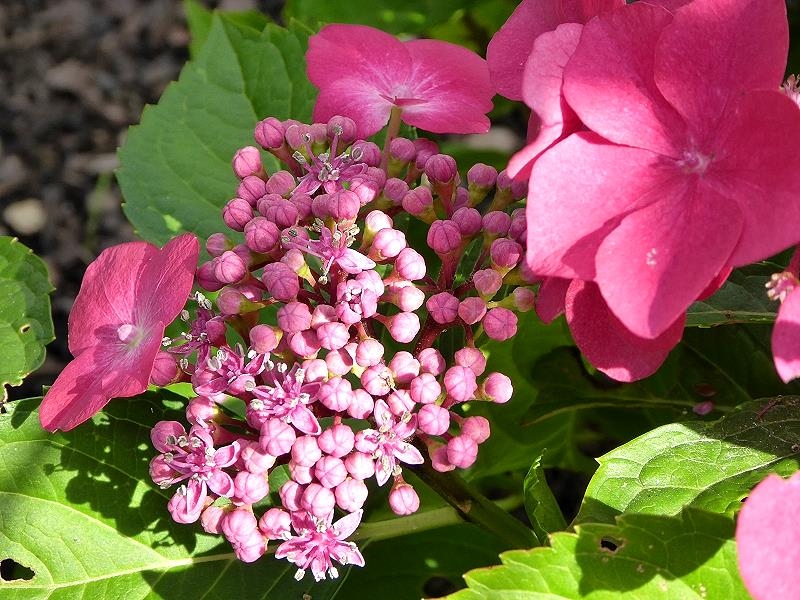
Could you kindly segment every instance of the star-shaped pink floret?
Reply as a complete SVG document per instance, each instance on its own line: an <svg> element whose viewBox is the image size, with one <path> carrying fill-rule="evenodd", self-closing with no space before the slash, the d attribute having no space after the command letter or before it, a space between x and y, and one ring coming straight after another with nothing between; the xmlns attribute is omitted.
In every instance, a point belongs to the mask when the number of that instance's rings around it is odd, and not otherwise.
<svg viewBox="0 0 800 600"><path fill-rule="evenodd" d="M294 577L298 580L302 579L306 570L310 569L315 580L320 581L328 577L337 578L339 573L332 563L332 559L343 565L351 564L358 566L364 566L364 559L355 543L345 541L356 529L361 521L362 511L357 511L349 514L333 523L333 511L324 519L318 519L303 511L291 513L292 526L296 533L280 545L275 552L275 558L285 558L300 568Z"/></svg>
<svg viewBox="0 0 800 600"><path fill-rule="evenodd" d="M356 447L359 451L371 454L376 461L375 468L375 476L379 485L385 484L397 469L397 461L409 464L421 464L425 461L420 451L406 440L414 434L416 427L416 416L407 413L398 419L393 415L385 401L377 400L374 408L373 415L378 428L363 430L356 435Z"/></svg>
<svg viewBox="0 0 800 600"><path fill-rule="evenodd" d="M765 258L798 241L796 223L800 218L800 155L794 149L800 130L800 110L780 90L789 39L783 0L705 0L669 11L642 1L599 16L585 24L576 48L564 69L563 97L589 131L574 133L542 154L532 168L528 209L528 263L535 274L595 282L613 315L635 336L653 339L666 332L722 271Z"/></svg>
<svg viewBox="0 0 800 600"><path fill-rule="evenodd" d="M268 384L255 387L252 392L255 397L249 404L247 415L248 422L258 430L269 418L279 418L305 434L319 435L322 429L316 417L308 407L315 399L321 383L305 381L305 372L297 363L290 369L283 363L278 363L262 375Z"/></svg>
<svg viewBox="0 0 800 600"><path fill-rule="evenodd" d="M40 422L47 431L69 430L90 418L113 398L134 396L146 390L156 355L160 348L166 326L178 316L189 296L199 253L198 240L193 234L184 234L172 240L162 249L145 242L132 242L105 249L87 269L81 288L69 317L69 349L75 357L60 374L45 396L40 408Z"/></svg>
<svg viewBox="0 0 800 600"><path fill-rule="evenodd" d="M401 42L393 36L371 27L335 24L327 26L309 39L309 49L306 56L309 80L321 90L314 108L314 120L324 122L336 115L346 116L357 122L357 136L365 138L379 131L388 121L393 108L401 109L403 122L436 133L485 133L490 123L485 114L491 110L493 91L485 61L476 54L460 46L436 40L416 40Z"/></svg>
<svg viewBox="0 0 800 600"><path fill-rule="evenodd" d="M357 274L363 271L375 268L376 262L350 247L354 242L358 231L357 227L350 225L342 229L339 224L335 225L333 232L319 220L312 228L320 233L318 239L308 239L298 236L286 236L282 239L282 243L285 248L296 248L320 259L322 263L321 283L326 283L328 275L334 264L339 266L342 270L350 274Z"/></svg>

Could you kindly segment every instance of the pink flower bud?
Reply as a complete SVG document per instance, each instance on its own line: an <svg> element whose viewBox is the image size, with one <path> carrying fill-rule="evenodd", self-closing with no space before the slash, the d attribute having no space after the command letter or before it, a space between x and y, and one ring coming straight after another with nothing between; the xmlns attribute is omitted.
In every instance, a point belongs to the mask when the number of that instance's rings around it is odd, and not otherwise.
<svg viewBox="0 0 800 600"><path fill-rule="evenodd" d="M267 253L276 248L280 240L281 233L276 224L264 217L255 217L244 226L245 241L247 245L252 251L260 253Z"/></svg>
<svg viewBox="0 0 800 600"><path fill-rule="evenodd" d="M513 394L513 387L511 379L507 376L501 373L493 372L486 379L482 385L482 395L486 398L496 403L504 403L509 401Z"/></svg>
<svg viewBox="0 0 800 600"><path fill-rule="evenodd" d="M478 445L475 440L470 437L462 435L451 438L446 445L447 451L447 458L448 462L459 468L468 468L475 462L478 452Z"/></svg>
<svg viewBox="0 0 800 600"><path fill-rule="evenodd" d="M370 367L379 364L385 351L383 345L374 338L366 338L358 343L355 357L358 364L363 367Z"/></svg>
<svg viewBox="0 0 800 600"><path fill-rule="evenodd" d="M314 479L312 467L297 464L293 459L288 462L289 472L291 479L302 485L306 485L312 482Z"/></svg>
<svg viewBox="0 0 800 600"><path fill-rule="evenodd" d="M154 386L163 387L181 380L182 374L174 354L159 350L156 355L150 377L150 381Z"/></svg>
<svg viewBox="0 0 800 600"><path fill-rule="evenodd" d="M282 505L289 511L294 512L302 509L301 500L305 487L290 479L281 486L279 493Z"/></svg>
<svg viewBox="0 0 800 600"><path fill-rule="evenodd" d="M444 378L444 382L445 388L449 396L457 403L465 402L473 398L478 387L475 374L470 368L457 365L447 369Z"/></svg>
<svg viewBox="0 0 800 600"><path fill-rule="evenodd" d="M233 198L223 208L222 214L225 224L230 228L236 231L243 231L245 227L253 217L253 213L252 208L246 200L239 198Z"/></svg>
<svg viewBox="0 0 800 600"><path fill-rule="evenodd" d="M268 478L263 474L256 474L246 471L241 471L234 477L234 498L239 501L245 504L253 504L266 497L269 492Z"/></svg>
<svg viewBox="0 0 800 600"><path fill-rule="evenodd" d="M384 294L380 300L384 302L389 302L395 305L405 312L411 312L415 311L422 306L425 300L425 293L412 284L406 281L402 281L387 286Z"/></svg>
<svg viewBox="0 0 800 600"><path fill-rule="evenodd" d="M374 143L362 140L358 140L352 144L351 151L351 156L357 161L362 162L372 167L379 167L381 162L381 149Z"/></svg>
<svg viewBox="0 0 800 600"><path fill-rule="evenodd" d="M500 190L509 190L514 201L515 200L520 200L525 197L528 191L528 180L520 180L518 181L511 178L505 170L498 173L496 184Z"/></svg>
<svg viewBox="0 0 800 600"><path fill-rule="evenodd" d="M437 471L442 472L446 472L454 470L456 466L449 462L447 455L447 445L442 445L435 449L431 454L431 466Z"/></svg>
<svg viewBox="0 0 800 600"><path fill-rule="evenodd" d="M498 238L491 244L490 251L490 255L493 267L504 273L514 268L520 260L523 254L523 249L518 243L508 238Z"/></svg>
<svg viewBox="0 0 800 600"><path fill-rule="evenodd" d="M312 198L307 194L292 193L290 200L298 210L298 221L302 220L308 217L312 214Z"/></svg>
<svg viewBox="0 0 800 600"><path fill-rule="evenodd" d="M414 402L422 404L429 404L437 401L441 393L441 387L435 376L429 373L423 373L412 379L409 385L409 392L411 397Z"/></svg>
<svg viewBox="0 0 800 600"><path fill-rule="evenodd" d="M390 410L394 415L401 416L414 410L415 403L407 391L402 389L392 391L387 397L386 402Z"/></svg>
<svg viewBox="0 0 800 600"><path fill-rule="evenodd" d="M260 153L256 147L248 146L238 150L235 154L232 161L232 167L234 172L238 178L242 179L249 176L258 174L262 169L262 163Z"/></svg>
<svg viewBox="0 0 800 600"><path fill-rule="evenodd" d="M439 152L439 147L434 141L427 138L417 138L412 142L416 150L415 165L420 171L422 171L428 159Z"/></svg>
<svg viewBox="0 0 800 600"><path fill-rule="evenodd" d="M288 302L295 299L300 289L299 281L296 273L287 265L281 262L266 264L263 269L262 280L270 295L275 299L282 302Z"/></svg>
<svg viewBox="0 0 800 600"><path fill-rule="evenodd" d="M404 210L410 214L422 219L427 222L433 222L435 219L435 213L433 209L433 201L432 194L429 188L424 186L420 186L410 190L404 196L402 200L402 206Z"/></svg>
<svg viewBox="0 0 800 600"><path fill-rule="evenodd" d="M338 319L335 308L326 304L317 304L314 309L312 316L311 326L316 329L327 323L334 323L338 322Z"/></svg>
<svg viewBox="0 0 800 600"><path fill-rule="evenodd" d="M468 185L486 189L493 187L496 181L498 172L494 167L481 163L477 163L471 167L467 173L467 179Z"/></svg>
<svg viewBox="0 0 800 600"><path fill-rule="evenodd" d="M442 325L450 323L456 320L460 303L457 297L448 292L441 292L430 297L426 303L426 307L432 319Z"/></svg>
<svg viewBox="0 0 800 600"><path fill-rule="evenodd" d="M457 365L469 368L473 371L476 376L480 376L485 370L487 362L486 358L482 352L478 349L473 347L465 347L455 352L454 358Z"/></svg>
<svg viewBox="0 0 800 600"><path fill-rule="evenodd" d="M246 470L252 473L262 475L266 474L275 462L275 457L261 449L260 443L240 441L241 450L239 458Z"/></svg>
<svg viewBox="0 0 800 600"><path fill-rule="evenodd" d="M347 410L348 415L354 418L361 419L366 419L371 415L374 408L374 399L369 393L362 389L358 388L353 391L353 398L350 405Z"/></svg>
<svg viewBox="0 0 800 600"><path fill-rule="evenodd" d="M480 296L486 300L490 299L495 295L502 285L502 276L493 269L483 269L474 273L473 280L476 290Z"/></svg>
<svg viewBox="0 0 800 600"><path fill-rule="evenodd" d="M265 422L261 427L259 441L261 448L271 455L277 457L287 453L291 450L296 438L295 429L278 418L272 418Z"/></svg>
<svg viewBox="0 0 800 600"><path fill-rule="evenodd" d="M379 364L365 369L360 378L363 389L369 394L375 397L379 397L387 395L394 386L392 375L388 368L383 364Z"/></svg>
<svg viewBox="0 0 800 600"><path fill-rule="evenodd" d="M278 344L278 339L273 328L270 325L260 324L253 327L249 333L250 347L259 354L265 354L275 349Z"/></svg>
<svg viewBox="0 0 800 600"><path fill-rule="evenodd" d="M281 147L284 142L284 126L279 120L273 117L270 117L263 120L256 125L254 133L255 141L265 149L276 149Z"/></svg>
<svg viewBox="0 0 800 600"><path fill-rule="evenodd" d="M424 258L417 251L409 247L405 247L397 256L394 262L394 271L400 279L411 281L416 281L424 278L426 274L426 266Z"/></svg>
<svg viewBox="0 0 800 600"><path fill-rule="evenodd" d="M319 145L327 145L328 137L328 131L327 124L319 123L311 123L310 128L311 142L312 146Z"/></svg>
<svg viewBox="0 0 800 600"><path fill-rule="evenodd" d="M322 452L318 445L317 440L314 436L305 435L297 438L291 448L291 456L293 461L299 465L311 467L321 458Z"/></svg>
<svg viewBox="0 0 800 600"><path fill-rule="evenodd" d="M483 326L486 333L490 338L498 341L502 341L513 337L516 333L518 320L516 315L510 310L501 307L497 307L489 310L483 320Z"/></svg>
<svg viewBox="0 0 800 600"><path fill-rule="evenodd" d="M183 425L176 421L159 421L154 426L150 433L151 442L156 449L160 452L171 452L176 439L186 434Z"/></svg>
<svg viewBox="0 0 800 600"><path fill-rule="evenodd" d="M427 235L427 243L430 248L440 256L445 256L460 250L463 242L461 232L457 224L451 220L437 220L432 223Z"/></svg>
<svg viewBox="0 0 800 600"><path fill-rule="evenodd" d="M383 229L390 228L393 226L392 218L382 211L378 210L373 210L367 214L364 221L365 227L365 236L367 235L371 238L378 232Z"/></svg>
<svg viewBox="0 0 800 600"><path fill-rule="evenodd" d="M200 516L200 523L205 532L218 535L223 533L221 521L225 515L225 511L219 506L210 505L204 509Z"/></svg>
<svg viewBox="0 0 800 600"><path fill-rule="evenodd" d="M266 218L276 224L279 229L284 229L296 225L300 218L300 212L296 205L290 201L276 195L270 195L264 197L258 201L257 207L259 212ZM275 198L271 201L265 201L266 198Z"/></svg>
<svg viewBox="0 0 800 600"><path fill-rule="evenodd" d="M337 221L355 221L361 206L360 198L354 192L347 190L342 190L330 195L328 202L328 215Z"/></svg>
<svg viewBox="0 0 800 600"><path fill-rule="evenodd" d="M480 213L476 209L468 207L464 207L456 209L452 216L452 221L456 223L462 236L467 237L471 237L477 234L481 229L483 224L483 220Z"/></svg>
<svg viewBox="0 0 800 600"><path fill-rule="evenodd" d="M346 456L344 460L345 467L350 475L354 478L360 480L364 480L374 475L375 471L375 466L374 459L368 454L362 452L354 451Z"/></svg>
<svg viewBox="0 0 800 600"><path fill-rule="evenodd" d="M257 531L258 525L255 517L250 507L241 507L225 513L220 521L220 527L227 540L233 544L248 540L253 532Z"/></svg>
<svg viewBox="0 0 800 600"><path fill-rule="evenodd" d="M500 211L492 211L483 216L483 226L484 234L491 238L495 238L505 236L508 232L511 222L511 218L507 213Z"/></svg>
<svg viewBox="0 0 800 600"><path fill-rule="evenodd" d="M359 199L361 206L365 206L374 200L380 194L381 188L381 183L373 177L365 174L366 175L356 175L350 182L350 186L349 190L356 195Z"/></svg>
<svg viewBox="0 0 800 600"><path fill-rule="evenodd" d="M401 343L411 343L419 331L420 327L420 323L418 315L413 312L401 312L389 317L385 317L381 315L376 315L375 319L383 323L394 340Z"/></svg>
<svg viewBox="0 0 800 600"><path fill-rule="evenodd" d="M471 438L478 444L482 443L488 439L491 433L489 421L485 418L481 416L474 416L468 417L461 423L461 435Z"/></svg>
<svg viewBox="0 0 800 600"><path fill-rule="evenodd" d="M253 305L252 301L236 287L224 287L219 293L216 299L217 307L222 315L233 315L254 310L260 307L257 305Z"/></svg>
<svg viewBox="0 0 800 600"><path fill-rule="evenodd" d="M432 182L445 183L452 181L456 176L458 172L456 162L452 156L443 154L434 154L425 161L424 172Z"/></svg>
<svg viewBox="0 0 800 600"><path fill-rule="evenodd" d="M345 480L348 474L343 461L339 458L331 456L324 456L317 461L314 467L314 474L317 480L325 487L331 489L336 487Z"/></svg>
<svg viewBox="0 0 800 600"><path fill-rule="evenodd" d="M335 377L321 384L318 393L318 398L320 403L331 410L337 412L345 412L353 399L353 392L352 387L349 381L340 377Z"/></svg>
<svg viewBox="0 0 800 600"><path fill-rule="evenodd" d="M341 377L344 376L350 372L353 366L353 358L348 351L343 348L328 352L324 359L329 371L332 375Z"/></svg>
<svg viewBox="0 0 800 600"><path fill-rule="evenodd" d="M417 414L417 428L424 433L431 435L442 435L449 429L450 421L450 412L442 407L435 404L426 404L420 408Z"/></svg>
<svg viewBox="0 0 800 600"><path fill-rule="evenodd" d="M322 451L334 457L339 458L344 457L352 451L354 444L354 434L352 430L349 426L342 424L338 424L332 426L324 431L318 438L318 444Z"/></svg>
<svg viewBox="0 0 800 600"><path fill-rule="evenodd" d="M218 404L208 397L200 396L193 399L187 404L186 411L186 417L189 422L193 424L203 424L208 423L214 420L220 412Z"/></svg>
<svg viewBox="0 0 800 600"><path fill-rule="evenodd" d="M227 237L222 233L214 233L209 236L205 245L207 252L213 257L219 256L224 252L231 249L233 245Z"/></svg>
<svg viewBox="0 0 800 600"><path fill-rule="evenodd" d="M335 115L328 120L327 125L327 137L332 141L337 135L340 144L346 145L355 141L356 137L357 126L353 120L345 116ZM337 149L341 148L341 145Z"/></svg>
<svg viewBox="0 0 800 600"><path fill-rule="evenodd" d="M358 274L355 279L363 288L374 292L376 298L380 297L384 292L384 284L380 275L374 269L369 269Z"/></svg>
<svg viewBox="0 0 800 600"><path fill-rule="evenodd" d="M420 373L420 363L410 352L404 351L398 351L392 358L388 366L393 375L394 380L397 385L404 385L408 383Z"/></svg>
<svg viewBox="0 0 800 600"><path fill-rule="evenodd" d="M254 562L263 556L266 550L266 540L258 531L254 531L245 539L239 539L236 543L232 543L232 548L237 559L245 563L249 563Z"/></svg>
<svg viewBox="0 0 800 600"><path fill-rule="evenodd" d="M512 293L513 301L515 310L522 312L526 312L534 308L535 304L535 294L532 289L525 287L516 287Z"/></svg>
<svg viewBox="0 0 800 600"><path fill-rule="evenodd" d="M402 482L392 488L389 494L389 504L393 512L398 515L403 516L412 514L418 510L420 505L420 499L413 487L409 483Z"/></svg>
<svg viewBox="0 0 800 600"><path fill-rule="evenodd" d="M368 256L378 262L396 257L407 246L405 234L397 229L389 228L384 228L377 232L373 240Z"/></svg>
<svg viewBox="0 0 800 600"><path fill-rule="evenodd" d="M333 492L329 489L319 484L311 483L306 488L301 499L301 507L313 515L319 518L324 518L328 516L335 507L335 497Z"/></svg>
<svg viewBox="0 0 800 600"><path fill-rule="evenodd" d="M344 347L349 341L350 337L348 326L342 323L336 322L328 322L320 325L316 330L319 342L322 348L329 350L337 350Z"/></svg>
<svg viewBox="0 0 800 600"><path fill-rule="evenodd" d="M292 301L279 308L277 312L277 322L280 329L287 333L294 333L307 330L311 328L311 313L309 308L306 304L296 301Z"/></svg>
<svg viewBox="0 0 800 600"><path fill-rule="evenodd" d="M227 251L213 260L215 278L219 281L226 284L237 283L241 281L247 276L248 272L246 263L233 251Z"/></svg>
<svg viewBox="0 0 800 600"><path fill-rule="evenodd" d="M304 358L313 358L321 348L315 331L310 329L286 335L287 344L294 353Z"/></svg>
<svg viewBox="0 0 800 600"><path fill-rule="evenodd" d="M480 321L486 313L487 307L485 301L479 297L468 297L460 302L458 309L458 315L467 325L472 325Z"/></svg>
<svg viewBox="0 0 800 600"><path fill-rule="evenodd" d="M388 179L384 185L383 191L383 195L395 205L400 206L406 194L409 190L409 187L407 183L401 179L392 177Z"/></svg>
<svg viewBox="0 0 800 600"><path fill-rule="evenodd" d="M266 183L266 189L265 193L277 194L284 197L288 196L297 185L293 176L288 171L282 170L276 172L270 176Z"/></svg>
<svg viewBox="0 0 800 600"><path fill-rule="evenodd" d="M266 183L259 177L251 175L242 179L242 180L237 188L237 197L247 202L250 207L255 207L259 198L263 197L267 192Z"/></svg>
<svg viewBox="0 0 800 600"><path fill-rule="evenodd" d="M401 162L407 163L414 159L416 155L416 148L412 141L406 138L397 137L390 142L389 151L391 158Z"/></svg>
<svg viewBox="0 0 800 600"><path fill-rule="evenodd" d="M422 371L437 376L443 373L446 367L446 364L442 355L436 348L426 348L419 353L417 357L420 363Z"/></svg>
<svg viewBox="0 0 800 600"><path fill-rule="evenodd" d="M348 477L336 487L334 493L337 505L347 512L353 512L362 508L368 496L368 489L362 480Z"/></svg>
<svg viewBox="0 0 800 600"><path fill-rule="evenodd" d="M282 539L284 535L290 533L291 519L290 515L286 511L279 508L271 508L262 515L258 522L258 527L261 532L270 539Z"/></svg>

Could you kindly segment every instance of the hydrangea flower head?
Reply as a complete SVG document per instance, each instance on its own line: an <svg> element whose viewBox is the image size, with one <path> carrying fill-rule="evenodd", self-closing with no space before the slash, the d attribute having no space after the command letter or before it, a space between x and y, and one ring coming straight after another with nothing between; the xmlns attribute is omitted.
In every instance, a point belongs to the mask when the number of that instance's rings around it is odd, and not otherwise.
<svg viewBox="0 0 800 600"><path fill-rule="evenodd" d="M483 133L489 130L489 121L485 114L492 108L491 98L494 94L485 61L474 53L460 46L436 40L415 40L403 42L382 31L367 26L334 24L327 26L310 38L307 59L309 80L321 90L314 109L314 120L325 121L337 114L356 120L358 136L365 138L377 132L388 122L393 107L401 110L403 122L436 133Z"/></svg>
<svg viewBox="0 0 800 600"><path fill-rule="evenodd" d="M45 396L40 408L40 422L47 431L71 429L90 418L113 398L135 396L147 388L156 355L160 349L165 327L180 314L190 293L199 252L199 244L195 235L185 234L172 240L162 249L145 242L130 242L104 250L88 268L69 318L69 349L75 357L60 374Z"/></svg>

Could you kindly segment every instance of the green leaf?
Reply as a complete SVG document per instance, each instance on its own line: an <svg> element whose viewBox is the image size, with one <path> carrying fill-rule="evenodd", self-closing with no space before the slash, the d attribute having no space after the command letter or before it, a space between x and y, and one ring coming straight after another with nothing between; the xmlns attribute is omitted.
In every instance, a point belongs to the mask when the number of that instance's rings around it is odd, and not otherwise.
<svg viewBox="0 0 800 600"><path fill-rule="evenodd" d="M33 578L2 582L0 600L60 598L106 599L111 598L182 598L192 589L205 599L299 598L309 592L315 600L332 597L343 581L315 584L308 574L302 582L294 581L295 566L267 555L253 564L244 564L234 558L229 545L218 536L203 535L199 524L181 525L171 520L165 504L175 490L160 490L149 480L148 464L155 452L150 444L150 429L157 419L182 420L183 411L166 405L151 394L130 401L118 400L108 405L107 410L70 432L51 435L40 429L35 399L10 403L11 414L0 414L0 556L33 570Z"/></svg>
<svg viewBox="0 0 800 600"><path fill-rule="evenodd" d="M735 323L773 323L779 304L767 298L765 284L769 281L771 272L777 272L781 268L768 265L756 265L748 268L734 271L720 289L708 299L696 302L690 306L687 315L687 326L711 327L715 325Z"/></svg>
<svg viewBox="0 0 800 600"><path fill-rule="evenodd" d="M655 598L688 599L723 598L732 600L749 598L738 574L736 563L733 520L729 517L691 510L676 517L644 515L624 515L614 524L588 524L578 527L575 533L562 532L551 535L551 547L511 551L500 555L504 566L471 571L464 576L470 588L448 597L454 600L560 599L613 600L620 598L649 600Z"/></svg>
<svg viewBox="0 0 800 600"><path fill-rule="evenodd" d="M0 237L0 404L7 398L6 385L16 386L21 384L24 378L43 363L45 356L45 345L54 339L53 325L51 316L49 294L52 290L45 264L26 247L12 237Z"/></svg>
<svg viewBox="0 0 800 600"><path fill-rule="evenodd" d="M213 17L212 11L207 9L197 0L184 0L184 9L191 38L189 46L189 50L191 58L196 58L198 54L208 37L211 28Z"/></svg>
<svg viewBox="0 0 800 600"><path fill-rule="evenodd" d="M493 536L473 525L460 524L367 544L363 552L367 565L364 569L352 569L341 591L341 598L379 598L383 600L403 600L441 595L463 586L461 576L466 570L497 563L498 555L504 546Z"/></svg>
<svg viewBox="0 0 800 600"><path fill-rule="evenodd" d="M524 495L524 504L527 516L537 537L542 544L546 543L548 533L566 529L566 523L563 515L550 488L547 483L542 465L542 456L540 455L533 462L525 478L523 487Z"/></svg>
<svg viewBox="0 0 800 600"><path fill-rule="evenodd" d="M697 421L666 425L647 433L597 459L600 465L590 483L575 523L600 522L611 523L619 513L641 513L665 515L676 515L688 506L717 513L733 513L755 484L770 472L786 475L797 471L800 434L800 397L783 397L775 400L764 400L747 403L715 423Z"/></svg>
<svg viewBox="0 0 800 600"><path fill-rule="evenodd" d="M125 199L124 212L143 238L161 245L179 232L191 231L203 238L217 231L227 231L221 217L221 207L235 195L237 181L229 165L237 148L253 144L253 129L258 121L268 116L309 121L316 91L306 79L304 56L307 40L302 34L269 25L261 32L223 15L214 14L208 36L197 57L185 66L178 81L169 86L156 106L145 107L141 124L130 129L126 142L119 152L121 166L117 174ZM278 168L277 160L266 153L263 157L266 169L271 172Z"/></svg>
<svg viewBox="0 0 800 600"><path fill-rule="evenodd" d="M326 23L348 23L368 25L378 28L393 34L418 34L430 27L447 21L455 11L470 7L476 0L451 0L377 0L367 3L352 2L346 3L333 3L326 0L288 0L284 10L285 21L294 18L313 27Z"/></svg>

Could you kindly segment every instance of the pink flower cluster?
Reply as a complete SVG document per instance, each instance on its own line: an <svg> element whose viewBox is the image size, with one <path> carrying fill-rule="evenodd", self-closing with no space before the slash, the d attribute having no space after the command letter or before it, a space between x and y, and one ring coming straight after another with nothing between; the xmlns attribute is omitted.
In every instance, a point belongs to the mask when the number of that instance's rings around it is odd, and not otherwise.
<svg viewBox="0 0 800 600"><path fill-rule="evenodd" d="M224 534L241 560L253 561L264 553L269 539L280 542L275 554L298 565L298 578L309 568L316 579L337 575L331 559L343 564L364 564L359 550L345 539L356 527L371 488L389 485L388 502L398 516L416 512L421 501L402 469L428 461L439 471L471 467L490 432L487 419L463 412L464 404L479 401L505 403L512 397L512 383L506 375L486 372L486 357L475 345L480 337L505 341L517 332L517 313L534 307L530 274L524 265L526 234L524 209L514 207L526 188L486 164L472 166L462 187L456 163L428 139L391 138L385 150L356 137L357 125L347 117L335 116L326 123L305 124L268 118L254 128L257 144L285 163L286 169L268 173L255 146L237 151L232 166L241 183L223 210L224 223L244 236L238 244L222 233L212 235L205 246L212 259L198 266L197 284L216 295L216 313L204 295L196 295L196 316L182 315L190 330L175 340L167 339L156 363L162 382L190 380L197 397L188 404L189 433L177 422L160 422L153 431L153 444L160 453L151 463L152 480L165 487L180 484L168 507L175 521L201 522L206 531ZM268 473L284 464L289 478L276 492L281 502L257 517L255 506L269 496ZM464 346L447 358L433 345L449 328L463 333ZM427 257L407 244L408 227L427 229ZM247 346L225 342L225 328L237 334ZM231 411L230 401L240 403L241 411ZM334 523L337 510L346 515Z"/></svg>

